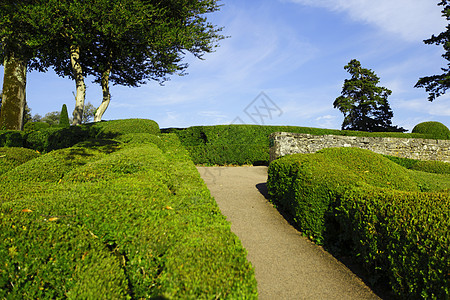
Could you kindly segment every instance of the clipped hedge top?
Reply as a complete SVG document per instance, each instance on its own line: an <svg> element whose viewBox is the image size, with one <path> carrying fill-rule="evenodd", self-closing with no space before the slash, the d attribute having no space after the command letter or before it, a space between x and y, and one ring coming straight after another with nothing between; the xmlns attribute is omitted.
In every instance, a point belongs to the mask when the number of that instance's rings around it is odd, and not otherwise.
<svg viewBox="0 0 450 300"><path fill-rule="evenodd" d="M417 124L414 128L413 127L412 133L423 134L431 136L432 138L439 139L450 139L450 130L443 124L439 122L433 121L428 121L430 122L425 122Z"/></svg>

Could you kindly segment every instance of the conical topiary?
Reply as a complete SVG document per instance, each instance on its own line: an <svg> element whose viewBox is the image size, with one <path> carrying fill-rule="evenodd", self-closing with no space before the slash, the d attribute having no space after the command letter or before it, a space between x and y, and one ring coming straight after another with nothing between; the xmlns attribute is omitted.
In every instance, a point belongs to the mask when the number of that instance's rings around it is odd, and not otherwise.
<svg viewBox="0 0 450 300"><path fill-rule="evenodd" d="M60 116L59 122L59 126L62 127L69 127L70 125L67 108L66 104L63 104Z"/></svg>

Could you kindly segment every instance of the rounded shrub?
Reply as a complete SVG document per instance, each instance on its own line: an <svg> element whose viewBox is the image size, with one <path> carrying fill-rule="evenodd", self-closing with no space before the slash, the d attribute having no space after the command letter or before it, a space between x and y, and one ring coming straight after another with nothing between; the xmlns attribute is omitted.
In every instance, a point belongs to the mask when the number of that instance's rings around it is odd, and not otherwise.
<svg viewBox="0 0 450 300"><path fill-rule="evenodd" d="M432 138L437 139L450 139L450 131L448 127L447 127L443 124L439 122L434 121L431 121L427 122L423 122L418 124L413 128L412 133L424 134L428 135Z"/></svg>

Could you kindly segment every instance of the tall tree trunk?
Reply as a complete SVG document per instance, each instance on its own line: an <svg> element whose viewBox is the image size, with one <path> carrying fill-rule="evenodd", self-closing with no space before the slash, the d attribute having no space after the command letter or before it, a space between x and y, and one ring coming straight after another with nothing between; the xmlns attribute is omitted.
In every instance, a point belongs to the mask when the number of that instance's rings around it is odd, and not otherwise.
<svg viewBox="0 0 450 300"><path fill-rule="evenodd" d="M84 78L82 72L82 68L79 60L80 54L80 50L79 46L74 46L72 45L70 49L71 53L71 63L73 74L76 84L76 94L75 98L76 102L74 111L73 112L73 125L79 125L82 123L82 119L84 107L86 88L84 81Z"/></svg>
<svg viewBox="0 0 450 300"><path fill-rule="evenodd" d="M102 75L101 83L103 95L103 99L101 104L97 109L94 118L94 122L98 122L101 121L103 115L109 105L111 97L109 89L109 84L110 68L107 69Z"/></svg>
<svg viewBox="0 0 450 300"><path fill-rule="evenodd" d="M0 114L0 129L15 130L23 130L23 118L26 101L26 80L27 64L19 59L15 59L12 54L9 58L5 58L4 65L4 76L3 87L2 102Z"/></svg>

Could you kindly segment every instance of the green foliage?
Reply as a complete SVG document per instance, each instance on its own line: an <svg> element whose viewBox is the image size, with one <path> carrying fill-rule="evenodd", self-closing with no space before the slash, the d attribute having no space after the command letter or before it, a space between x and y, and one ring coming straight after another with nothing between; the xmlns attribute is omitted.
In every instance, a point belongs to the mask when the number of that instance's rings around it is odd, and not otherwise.
<svg viewBox="0 0 450 300"><path fill-rule="evenodd" d="M39 156L39 153L33 150L24 148L14 147L0 147L0 175L13 169L22 164Z"/></svg>
<svg viewBox="0 0 450 300"><path fill-rule="evenodd" d="M428 122L423 122L418 124L413 128L412 133L415 133L427 135L431 138L436 139L442 139L446 140L450 139L450 131L448 127L441 123L439 122L432 121Z"/></svg>
<svg viewBox="0 0 450 300"><path fill-rule="evenodd" d="M424 41L425 44L434 45L440 45L444 48L445 52L442 56L447 62L447 68L442 68L443 73L442 74L423 77L419 79L415 86L417 88L425 88L429 95L428 100L431 101L435 100L438 97L445 94L445 93L450 86L450 63L449 65L450 57L450 49L448 45L448 41L450 38L450 27L447 23L446 30L438 35L432 35L432 37ZM442 0L437 4L443 7L442 12L442 16L448 21L446 22L450 21L450 3L446 0Z"/></svg>
<svg viewBox="0 0 450 300"><path fill-rule="evenodd" d="M135 299L159 297L170 299L257 299L255 275L247 259L245 251L211 196L194 165L174 134L154 135L155 127L149 123L130 120L132 124L141 126L147 133L135 132L136 126L124 126L124 132L119 132L119 122L103 122L98 125L71 126L96 128L95 135L114 134L116 140L87 140L72 147L53 151L23 163L0 176L0 297L55 298L82 298Z"/></svg>
<svg viewBox="0 0 450 300"><path fill-rule="evenodd" d="M59 122L59 126L62 127L69 127L70 125L67 108L66 104L63 104L60 115Z"/></svg>
<svg viewBox="0 0 450 300"><path fill-rule="evenodd" d="M342 95L337 98L334 102L334 108L338 108L344 115L344 120L342 126L342 130L350 130L376 132L384 132L386 131L403 132L407 130L393 126L391 121L393 113L387 100L388 96L393 92L385 87L378 87L379 79L375 73L369 69L362 68L360 62L353 58L344 68L351 74L352 78L345 80L342 91Z"/></svg>
<svg viewBox="0 0 450 300"><path fill-rule="evenodd" d="M146 119L128 119L124 120L115 120L104 122L99 122L92 125L94 128L98 129L99 133L98 132L97 137L106 138L116 137L120 135L134 133L140 133L159 134L160 132L159 125L155 121Z"/></svg>
<svg viewBox="0 0 450 300"><path fill-rule="evenodd" d="M381 155L357 148L330 148L311 154L298 154L283 157L272 162L269 167L267 187L271 201L288 213L302 232L318 243L331 247L338 247L348 254L348 250L363 262L375 281L383 274L388 274L392 287L396 294L403 298L418 298L422 295L437 298L448 293L444 285L447 279L443 278L449 262L443 262L443 258L448 256L448 238L443 229L430 233L430 229L439 227L448 229L448 215L450 176L443 174L433 174L408 170ZM435 256L432 249L437 249Z"/></svg>
<svg viewBox="0 0 450 300"><path fill-rule="evenodd" d="M442 174L450 174L450 164L446 162L438 161L424 161L412 159L396 157L392 156L385 155L385 157L402 166L405 168L420 171L431 173Z"/></svg>
<svg viewBox="0 0 450 300"><path fill-rule="evenodd" d="M269 135L274 132L291 132L318 135L370 136L375 137L424 138L427 135L415 134L408 134L396 132L378 133L373 133L358 131L340 130L287 126L234 125L219 125L217 126L197 126L186 128L174 128L162 129L162 132L173 132L179 137L182 143L190 153L193 160L196 164L216 165L237 164L261 164L268 165L269 161L269 152L270 144Z"/></svg>
<svg viewBox="0 0 450 300"><path fill-rule="evenodd" d="M448 193L435 193L407 192L364 186L348 190L341 199L341 203L337 208L337 217L342 229L342 238L347 239L352 243L353 254L361 260L374 277L383 276L388 277L390 285L397 296L403 299L447 299L449 295L448 280L449 258L449 242L448 229L450 225L448 211L450 204L450 198Z"/></svg>
<svg viewBox="0 0 450 300"><path fill-rule="evenodd" d="M445 174L450 174L450 163L443 162L439 161L419 161L411 167L412 170L421 171L430 173Z"/></svg>
<svg viewBox="0 0 450 300"><path fill-rule="evenodd" d="M27 122L24 126L24 130L26 131L30 131L37 130L37 131L45 129L50 127L49 123L43 122Z"/></svg>
<svg viewBox="0 0 450 300"><path fill-rule="evenodd" d="M26 138L26 134L24 132L15 130L5 131L0 130L0 147L23 147L25 143Z"/></svg>

